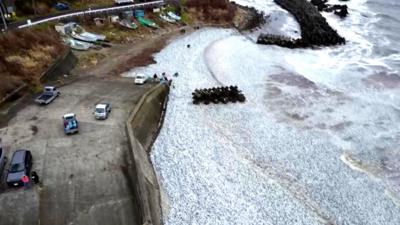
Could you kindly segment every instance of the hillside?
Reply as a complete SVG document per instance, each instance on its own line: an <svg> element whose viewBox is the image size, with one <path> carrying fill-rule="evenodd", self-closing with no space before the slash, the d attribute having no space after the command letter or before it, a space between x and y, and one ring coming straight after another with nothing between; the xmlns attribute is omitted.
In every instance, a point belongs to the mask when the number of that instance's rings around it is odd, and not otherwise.
<svg viewBox="0 0 400 225"><path fill-rule="evenodd" d="M36 28L20 30L5 33L0 35L0 52L2 53L0 56L0 76L1 80L0 85L0 99L20 85L24 83L35 85L39 84L38 77L53 61L56 57L66 50L66 48L59 39L58 34L53 30L48 28L44 29Z"/></svg>

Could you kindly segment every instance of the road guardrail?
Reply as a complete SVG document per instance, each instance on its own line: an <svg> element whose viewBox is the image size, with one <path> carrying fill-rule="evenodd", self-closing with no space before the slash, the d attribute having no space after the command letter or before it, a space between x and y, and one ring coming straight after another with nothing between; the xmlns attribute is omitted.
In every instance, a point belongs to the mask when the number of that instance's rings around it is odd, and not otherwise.
<svg viewBox="0 0 400 225"><path fill-rule="evenodd" d="M120 11L137 8L152 6L156 6L159 5L164 4L164 0L161 0L157 1L142 3L127 5L119 6L115 6L106 8L96 9L90 9L84 10L77 12L69 13L52 17L46 18L32 22L30 21L32 20L27 20L27 23L22 25L18 26L18 28L24 28L29 27L43 23L45 23L51 21L64 19L72 17L81 16L87 15L98 14L106 12Z"/></svg>

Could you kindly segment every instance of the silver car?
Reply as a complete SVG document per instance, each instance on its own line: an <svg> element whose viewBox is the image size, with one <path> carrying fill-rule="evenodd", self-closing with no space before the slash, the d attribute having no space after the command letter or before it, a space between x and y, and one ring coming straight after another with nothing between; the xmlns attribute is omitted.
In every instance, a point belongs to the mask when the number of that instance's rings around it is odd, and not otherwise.
<svg viewBox="0 0 400 225"><path fill-rule="evenodd" d="M96 105L94 114L96 119L100 120L105 119L107 119L111 111L111 105L108 103L101 103Z"/></svg>

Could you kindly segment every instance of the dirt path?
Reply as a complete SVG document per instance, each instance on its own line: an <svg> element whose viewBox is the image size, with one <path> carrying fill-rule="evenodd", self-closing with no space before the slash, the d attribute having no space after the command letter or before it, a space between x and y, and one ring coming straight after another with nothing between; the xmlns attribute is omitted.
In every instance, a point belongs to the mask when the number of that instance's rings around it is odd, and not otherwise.
<svg viewBox="0 0 400 225"><path fill-rule="evenodd" d="M106 56L98 61L95 67L91 67L80 69L74 71L75 74L85 74L98 77L102 77L117 76L133 68L138 67L145 66L155 62L152 55L163 49L168 42L183 34L180 30L185 30L185 33L193 31L192 27L175 27L164 31L151 35L145 37L144 40L136 40L135 42L127 44L115 45L111 48L104 48L96 53ZM84 55L85 53L80 55Z"/></svg>

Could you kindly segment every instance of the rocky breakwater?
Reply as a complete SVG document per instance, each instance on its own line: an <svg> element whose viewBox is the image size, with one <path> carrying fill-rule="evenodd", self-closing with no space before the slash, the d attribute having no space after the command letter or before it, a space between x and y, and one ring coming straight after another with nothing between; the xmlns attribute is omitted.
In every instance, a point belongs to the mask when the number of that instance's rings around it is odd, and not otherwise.
<svg viewBox="0 0 400 225"><path fill-rule="evenodd" d="M315 6L316 6L319 11L329 12L333 12L336 15L342 18L344 18L349 14L347 5L335 4L327 4L328 0L311 0L311 3ZM348 0L343 0L346 1Z"/></svg>
<svg viewBox="0 0 400 225"><path fill-rule="evenodd" d="M207 105L211 102L215 104L221 103L226 104L229 102L235 103L238 102L244 103L246 99L244 95L241 90L239 90L237 86L230 86L228 87L217 87L202 89L197 89L192 93L193 103L197 105L198 104L203 103Z"/></svg>
<svg viewBox="0 0 400 225"><path fill-rule="evenodd" d="M345 39L338 34L327 22L325 18L321 14L314 5L305 0L273 0L279 5L293 15L300 25L302 35L300 39L291 39L279 36L267 34L261 34L258 38L257 43L270 45L271 44L279 45L279 46L291 48L302 48L318 46L332 46L341 44L345 44Z"/></svg>

